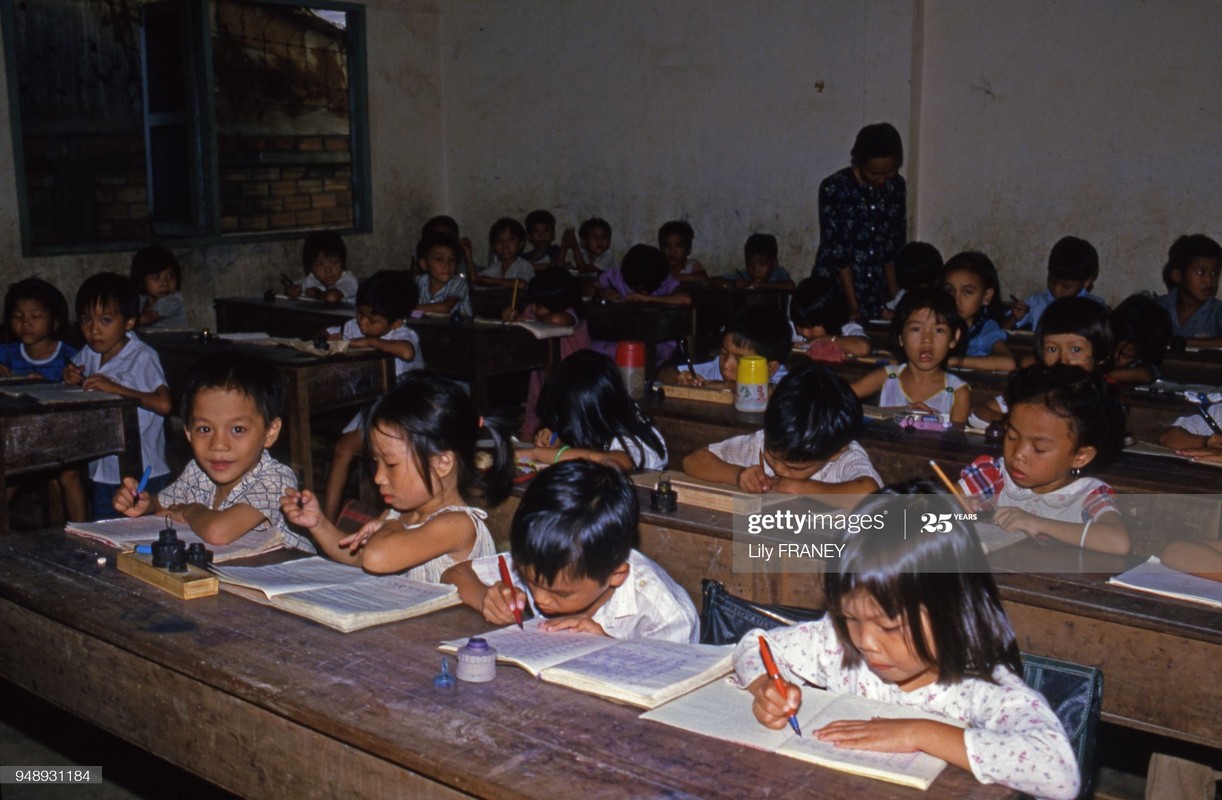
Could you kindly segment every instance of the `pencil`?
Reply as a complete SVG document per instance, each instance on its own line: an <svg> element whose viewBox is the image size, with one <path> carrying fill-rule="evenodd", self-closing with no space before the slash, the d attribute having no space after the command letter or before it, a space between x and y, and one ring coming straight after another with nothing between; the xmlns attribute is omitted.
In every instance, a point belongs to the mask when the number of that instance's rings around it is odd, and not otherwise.
<svg viewBox="0 0 1222 800"><path fill-rule="evenodd" d="M513 289L511 303L511 307L516 313L516 303L519 285L520 285L520 280L515 279L513 283Z"/></svg>
<svg viewBox="0 0 1222 800"><path fill-rule="evenodd" d="M972 513L972 511L963 495L957 486L948 477L936 462L937 461L931 459L929 463L932 468L945 486L956 499L965 512Z"/></svg>

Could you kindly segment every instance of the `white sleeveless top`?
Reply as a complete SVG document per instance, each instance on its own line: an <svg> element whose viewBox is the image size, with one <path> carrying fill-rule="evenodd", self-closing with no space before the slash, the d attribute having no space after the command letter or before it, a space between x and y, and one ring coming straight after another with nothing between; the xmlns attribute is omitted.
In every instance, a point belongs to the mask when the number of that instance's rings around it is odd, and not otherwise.
<svg viewBox="0 0 1222 800"><path fill-rule="evenodd" d="M456 560L448 553L411 568L404 574L408 579L432 583L439 583L441 574L454 565L463 561L496 555L495 545L485 522L486 512L477 508L466 506L447 506L436 511L424 520L413 525L404 525L408 531L422 527L439 515L450 512L461 512L466 514L474 525L476 533L476 542L465 559ZM386 519L400 519L400 512L392 509Z"/></svg>
<svg viewBox="0 0 1222 800"><path fill-rule="evenodd" d="M909 366L905 364L897 367L887 367L887 376L880 393L879 406L884 408L899 407L906 407L916 402L907 396L903 389L899 375ZM960 387L968 384L953 374L944 372L944 387L922 402L939 413L950 414L954 401L954 392Z"/></svg>

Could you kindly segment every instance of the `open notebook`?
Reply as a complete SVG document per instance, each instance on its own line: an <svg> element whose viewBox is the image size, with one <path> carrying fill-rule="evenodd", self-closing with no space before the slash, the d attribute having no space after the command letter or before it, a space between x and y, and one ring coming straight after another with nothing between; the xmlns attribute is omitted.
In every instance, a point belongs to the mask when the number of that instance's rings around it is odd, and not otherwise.
<svg viewBox="0 0 1222 800"><path fill-rule="evenodd" d="M1151 556L1149 560L1125 572L1110 579L1108 583L1136 590L1163 596L1222 608L1222 583L1186 573L1167 567L1155 556Z"/></svg>
<svg viewBox="0 0 1222 800"><path fill-rule="evenodd" d="M1029 538L1025 533L1019 530L1007 531L996 525L984 522L976 522L975 527L983 549L986 554L994 553L1004 548L1025 540Z"/></svg>
<svg viewBox="0 0 1222 800"><path fill-rule="evenodd" d="M309 619L345 633L421 615L459 604L460 600L454 586L427 583L411 580L399 575L372 576L356 567L340 564L318 556L270 565L254 567L212 567L225 589L239 595Z"/></svg>
<svg viewBox="0 0 1222 800"><path fill-rule="evenodd" d="M848 694L837 694L810 687L802 687L802 702L797 716L803 735L799 737L787 726L780 730L767 729L755 719L752 710L752 695L724 680L719 680L642 715L642 719L651 720L692 732L811 762L828 768L926 790L946 765L945 761L925 753L883 753L839 748L816 739L810 734L836 720L867 720L875 717L896 718L930 718L945 722L949 721L913 709Z"/></svg>
<svg viewBox="0 0 1222 800"><path fill-rule="evenodd" d="M474 323L478 325L485 326L512 326L525 329L535 338L541 340L572 335L576 328L571 325L560 325L532 320L518 320L507 322L479 317L475 317Z"/></svg>
<svg viewBox="0 0 1222 800"><path fill-rule="evenodd" d="M150 544L157 541L161 530L167 526L163 515L148 515L140 517L123 517L92 522L68 522L65 527L66 532L82 536L120 550L130 551L140 544ZM267 546L251 547L240 540L227 545L215 545L204 543L214 554L214 562L221 562L251 556L283 547L279 542ZM178 538L187 544L203 541L184 524L173 522L172 525L177 532Z"/></svg>
<svg viewBox="0 0 1222 800"><path fill-rule="evenodd" d="M730 672L733 646L694 645L651 639L620 640L592 634L538 631L540 619L525 622L525 631L514 625L482 635L497 652L498 661L518 666L544 681L641 708L653 708ZM440 650L454 654L467 640L443 642Z"/></svg>

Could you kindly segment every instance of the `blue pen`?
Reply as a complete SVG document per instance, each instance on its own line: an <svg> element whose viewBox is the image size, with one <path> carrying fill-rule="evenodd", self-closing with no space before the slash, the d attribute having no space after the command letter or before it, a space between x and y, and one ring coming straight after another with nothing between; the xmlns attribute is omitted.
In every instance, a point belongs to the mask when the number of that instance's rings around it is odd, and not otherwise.
<svg viewBox="0 0 1222 800"><path fill-rule="evenodd" d="M139 554L152 554L152 545L137 545L135 548L135 552Z"/></svg>
<svg viewBox="0 0 1222 800"><path fill-rule="evenodd" d="M558 432L553 432L549 440L549 446L554 446L558 439Z"/></svg>
<svg viewBox="0 0 1222 800"><path fill-rule="evenodd" d="M145 469L136 489L134 495L133 499L138 501L139 495L146 489L151 473L152 466L148 465Z"/></svg>

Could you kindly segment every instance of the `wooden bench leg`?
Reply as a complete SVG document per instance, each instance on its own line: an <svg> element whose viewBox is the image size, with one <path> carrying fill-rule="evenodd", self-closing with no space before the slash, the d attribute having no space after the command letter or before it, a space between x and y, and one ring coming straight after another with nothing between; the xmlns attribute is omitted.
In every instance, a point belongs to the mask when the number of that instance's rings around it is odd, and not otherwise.
<svg viewBox="0 0 1222 800"><path fill-rule="evenodd" d="M1215 800L1215 782L1222 777L1222 773L1216 773L1208 766L1156 752L1151 758L1147 776L1145 800Z"/></svg>

